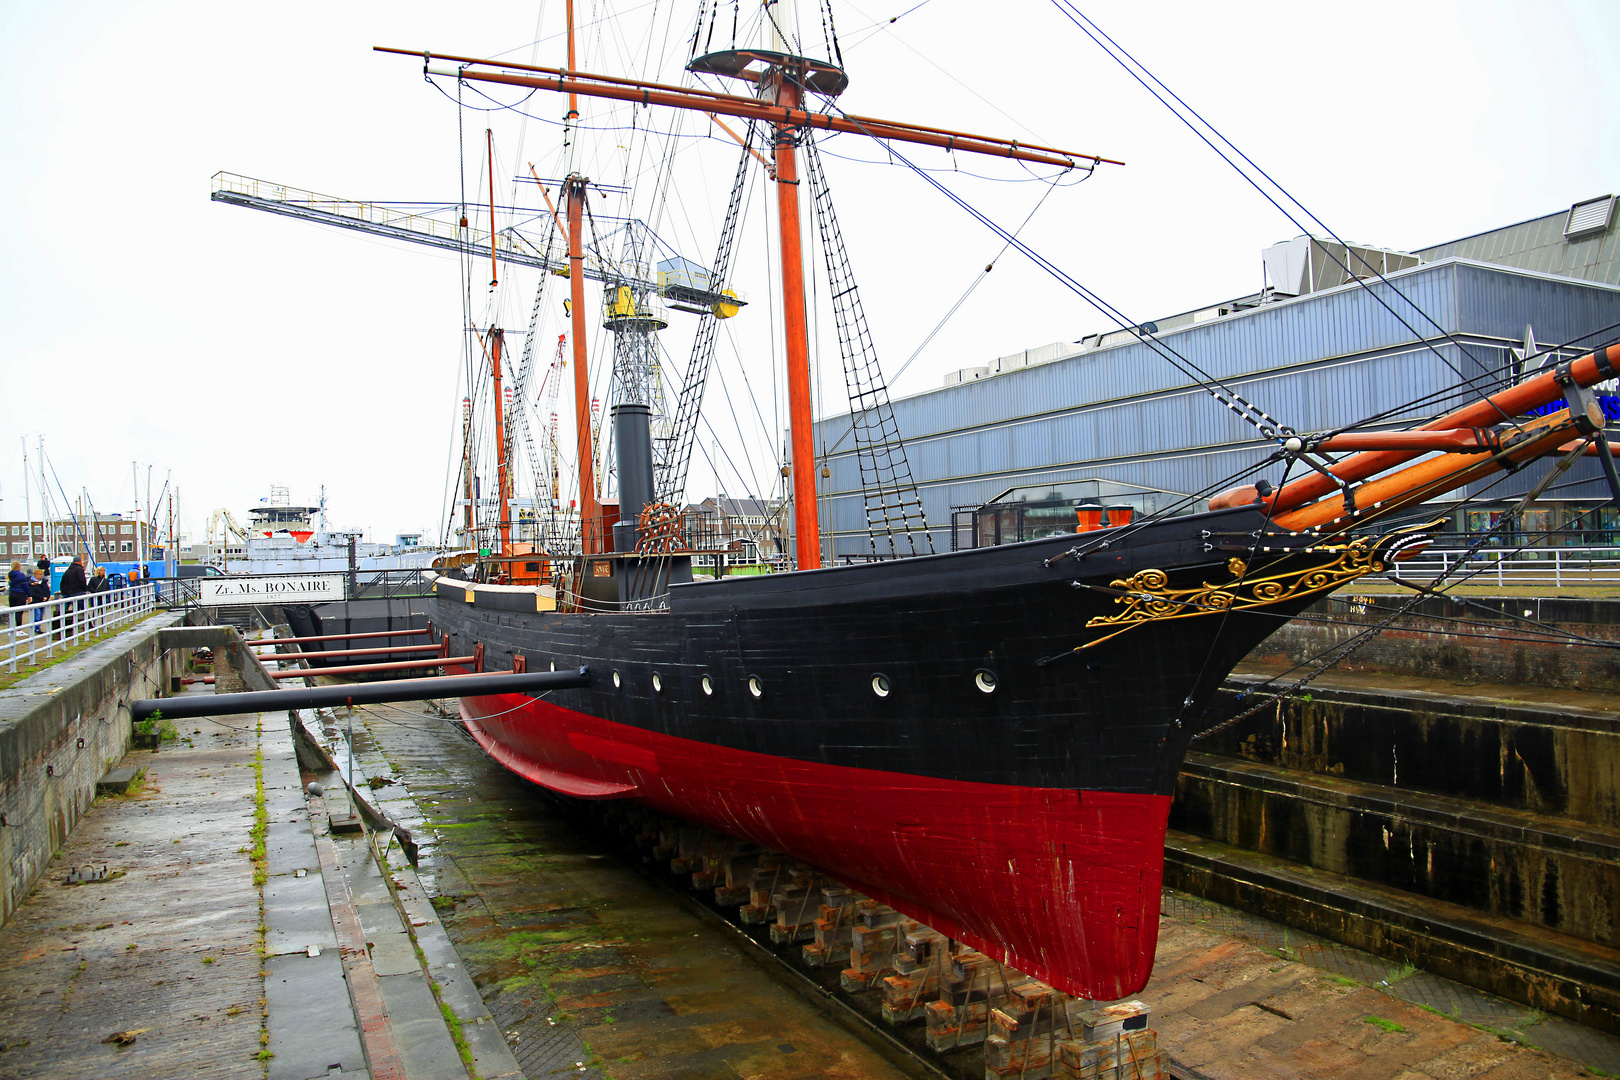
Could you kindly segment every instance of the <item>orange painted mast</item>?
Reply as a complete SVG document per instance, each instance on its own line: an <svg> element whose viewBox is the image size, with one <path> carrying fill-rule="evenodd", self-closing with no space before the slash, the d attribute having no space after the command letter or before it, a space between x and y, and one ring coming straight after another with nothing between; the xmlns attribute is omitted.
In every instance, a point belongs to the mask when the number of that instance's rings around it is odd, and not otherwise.
<svg viewBox="0 0 1620 1080"><path fill-rule="evenodd" d="M501 554L510 554L509 470L506 446L501 364L504 330L492 326L489 333L489 353L491 363L497 461L498 513L497 524ZM492 130L486 129L488 150L490 230L490 250L492 270L491 289L498 287L498 269L496 249L496 226L494 192Z"/></svg>
<svg viewBox="0 0 1620 1080"><path fill-rule="evenodd" d="M760 88L760 97L745 97L708 90L578 72L575 66L570 2L568 67L557 69L378 46L378 51L457 63L460 67L435 73L458 78L566 92L570 98L567 133L571 161L566 190L575 335L576 416L584 416L585 386L582 261L579 232L585 181L572 171L572 121L577 115L577 95L686 109L767 122L775 126L775 162L789 403L791 466L796 524L795 546L799 570L819 567L821 562L809 373L809 357L796 153L801 130L821 129L1069 168L1094 168L1098 163L1122 164L1111 159L994 137L805 108L806 90L833 99L848 86L844 71L829 63L789 54L780 38L773 42L779 49L735 49L700 57L687 66L691 70L738 79ZM582 543L592 552L597 513L588 429L580 426Z"/></svg>
<svg viewBox="0 0 1620 1080"><path fill-rule="evenodd" d="M471 424L471 397L464 397L462 402L463 416L463 470L465 491L464 538L467 544L476 549L475 522L474 516L475 502L475 482L473 472Z"/></svg>
<svg viewBox="0 0 1620 1080"><path fill-rule="evenodd" d="M1125 164L1115 159L990 136L884 120L859 115L784 108L751 98L640 80L407 49L376 46L374 51L467 65L498 67L503 71L480 71L469 68L430 70L431 74L627 101L638 104L668 106L809 128L852 134L1065 167L1089 167L1099 164ZM758 61L792 59L756 50L725 54ZM759 77L756 69L737 76L753 82ZM818 69L839 71L831 65L807 60Z"/></svg>
<svg viewBox="0 0 1620 1080"><path fill-rule="evenodd" d="M568 170L563 192L567 222L571 322L573 345L581 552L589 555L600 551L601 517L595 478L595 442L592 435L588 365L586 350L587 330L584 305L583 216L588 181L575 171L575 124L579 117L577 93L569 92L564 131ZM576 62L573 0L566 0L568 70L573 70Z"/></svg>
<svg viewBox="0 0 1620 1080"><path fill-rule="evenodd" d="M490 332L490 354L494 403L496 449L498 461L497 469L498 497L498 529L502 554L510 554L509 474L504 420L501 364L504 332L501 328L492 328Z"/></svg>
<svg viewBox="0 0 1620 1080"><path fill-rule="evenodd" d="M774 151L780 243L781 277L791 453L790 473L794 509L796 568L813 569L822 565L813 446L808 336L796 154L798 131L790 123L777 123ZM801 105L803 70L774 69L774 84L768 88L776 103L792 110Z"/></svg>
<svg viewBox="0 0 1620 1080"><path fill-rule="evenodd" d="M594 473L594 447L591 431L590 393L588 383L584 302L584 270L581 237L583 211L587 181L575 174L567 178L565 196L568 226L569 264L574 365L575 411L577 432L580 517L582 554L599 552L600 516Z"/></svg>

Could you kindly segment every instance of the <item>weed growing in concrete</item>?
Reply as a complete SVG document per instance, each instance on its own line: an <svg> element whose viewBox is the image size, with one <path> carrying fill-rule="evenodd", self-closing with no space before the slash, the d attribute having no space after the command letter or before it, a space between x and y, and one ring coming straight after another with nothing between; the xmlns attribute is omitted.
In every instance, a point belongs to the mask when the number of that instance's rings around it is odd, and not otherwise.
<svg viewBox="0 0 1620 1080"><path fill-rule="evenodd" d="M267 924L265 918L264 892L263 887L267 877L267 863L265 845L268 820L264 794L262 741L263 725L262 715L257 718L255 727L256 745L253 763L255 778L255 792L253 797L255 806L254 824L250 832L252 843L251 857L254 868L253 880L258 896L260 919L257 929L257 951L260 962L261 995L259 999L260 1021L259 1038L261 1049L255 1057L261 1064L264 1076L268 1077L268 1062L274 1055L268 1048L268 998L263 991L266 969Z"/></svg>
<svg viewBox="0 0 1620 1080"><path fill-rule="evenodd" d="M264 793L262 749L256 749L253 761L255 780L255 805L254 824L249 832L252 843L251 860L254 868L253 881L255 886L262 888L267 878L267 865L266 842L268 819Z"/></svg>
<svg viewBox="0 0 1620 1080"><path fill-rule="evenodd" d="M433 976L425 954L420 945L414 927L409 919L404 919L405 925L426 980L444 1019L449 1032L467 1071L472 1080L481 1080L476 1070L470 1045L466 1039L461 1020L444 1000L437 982Z"/></svg>
<svg viewBox="0 0 1620 1080"><path fill-rule="evenodd" d="M202 958L201 962L206 965L210 965L216 962L216 958L210 956L206 956Z"/></svg>
<svg viewBox="0 0 1620 1080"><path fill-rule="evenodd" d="M1364 1022L1374 1026L1387 1033L1401 1033L1406 1031L1405 1027L1397 1022L1376 1016L1370 1015L1363 1018Z"/></svg>
<svg viewBox="0 0 1620 1080"><path fill-rule="evenodd" d="M1384 981L1389 986L1393 986L1416 973L1417 969L1414 964L1408 963L1389 972Z"/></svg>
<svg viewBox="0 0 1620 1080"><path fill-rule="evenodd" d="M70 978L67 988L64 992L60 1003L61 1007L65 1012L69 1001L75 991L78 979L86 969L88 965L87 960L81 960L78 966Z"/></svg>

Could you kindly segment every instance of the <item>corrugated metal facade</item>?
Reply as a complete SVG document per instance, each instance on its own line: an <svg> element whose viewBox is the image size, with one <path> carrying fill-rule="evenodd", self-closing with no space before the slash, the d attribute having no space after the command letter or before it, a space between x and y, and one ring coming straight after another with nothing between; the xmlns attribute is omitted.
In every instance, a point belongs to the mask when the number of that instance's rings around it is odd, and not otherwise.
<svg viewBox="0 0 1620 1080"><path fill-rule="evenodd" d="M1159 336L1167 346L1297 431L1325 430L1383 412L1407 421L1444 411L1409 403L1459 386L1460 372L1499 381L1528 325L1543 345L1572 339L1620 321L1620 289L1455 260L1407 270L1369 291L1354 285L1261 306ZM1192 494L1221 482L1264 458L1272 449L1256 432L1146 345L1133 342L897 400L894 409L937 548L949 549L950 508L983 503L1011 487L1098 478L1140 489ZM816 446L843 445L830 456L831 477L822 481L822 525L837 557L868 552L858 473L847 414L817 424ZM1605 490L1593 463L1582 463L1570 477L1590 481L1564 497L1597 497ZM1467 348L1442 340L1426 346L1414 330L1431 339L1450 333Z"/></svg>
<svg viewBox="0 0 1620 1080"><path fill-rule="evenodd" d="M1417 251L1420 257L1431 262L1454 257L1485 261L1544 273L1575 277L1620 286L1620 214L1604 231L1568 240L1563 233L1570 211L1566 211Z"/></svg>

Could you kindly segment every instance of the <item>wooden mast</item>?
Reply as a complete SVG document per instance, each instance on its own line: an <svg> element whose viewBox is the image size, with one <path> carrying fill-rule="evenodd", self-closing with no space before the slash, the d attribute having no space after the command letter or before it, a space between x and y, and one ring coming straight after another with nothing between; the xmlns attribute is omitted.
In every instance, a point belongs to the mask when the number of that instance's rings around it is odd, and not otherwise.
<svg viewBox="0 0 1620 1080"><path fill-rule="evenodd" d="M497 461L498 511L497 527L502 555L510 555L509 472L505 430L502 369L501 365L504 331L497 326L492 326L489 333L489 351L491 363ZM488 161L490 200L490 238L492 274L490 286L493 291L498 285L494 191L492 130L486 129L489 157Z"/></svg>
<svg viewBox="0 0 1620 1080"><path fill-rule="evenodd" d="M584 275L582 238L584 206L588 181L575 171L575 124L579 117L577 92L569 92L564 132L567 155L567 171L564 194L567 225L571 320L573 345L581 552L585 554L597 553L601 524L594 471L595 447L592 431L586 348L587 332L584 303ZM576 62L573 0L567 0L567 70L573 70Z"/></svg>
<svg viewBox="0 0 1620 1080"><path fill-rule="evenodd" d="M579 487L579 502L582 554L596 553L600 528L600 510L597 502L594 472L594 446L591 429L590 399L585 341L586 335L584 304L584 272L581 236L583 211L587 181L575 174L567 178L565 195L568 226L570 295L571 302Z"/></svg>
<svg viewBox="0 0 1620 1080"><path fill-rule="evenodd" d="M489 344L494 402L496 449L498 461L497 469L498 497L498 531L501 555L510 555L509 472L508 468L501 366L504 331L499 328L491 328Z"/></svg>
<svg viewBox="0 0 1620 1080"><path fill-rule="evenodd" d="M569 0L569 60L566 68L555 69L377 46L377 51L458 62L456 69L429 72L458 78L567 92L570 104L565 137L569 139L570 172L567 181L570 274L575 335L576 416L585 417L587 393L583 343L583 267L579 233L586 181L573 172L572 128L579 94L765 121L775 126L775 156L789 402L791 466L796 523L797 568L818 568L821 558L817 511L802 246L795 153L801 130L822 129L1070 168L1093 168L1100 163L1123 164L1109 159L993 137L804 108L806 88L830 99L843 91L848 81L840 67L789 53L784 50L731 50L697 58L688 69L739 79L761 88L759 98L579 72L574 63L572 4ZM582 546L589 553L597 514L588 426L581 423L580 450ZM473 67L496 67L500 71L478 71Z"/></svg>
<svg viewBox="0 0 1620 1080"><path fill-rule="evenodd" d="M791 447L790 473L794 510L796 567L801 570L819 568L821 557L813 444L808 339L796 153L798 131L794 125L784 122L776 124L775 154L784 335ZM778 105L791 110L802 106L802 72L781 67L774 69L773 85L768 88Z"/></svg>

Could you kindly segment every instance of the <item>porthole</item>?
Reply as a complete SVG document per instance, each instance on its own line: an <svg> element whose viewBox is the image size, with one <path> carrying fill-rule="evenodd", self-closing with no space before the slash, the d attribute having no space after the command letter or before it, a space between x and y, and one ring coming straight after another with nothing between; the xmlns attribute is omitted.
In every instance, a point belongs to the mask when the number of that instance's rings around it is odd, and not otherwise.
<svg viewBox="0 0 1620 1080"><path fill-rule="evenodd" d="M652 687L655 693L661 692L662 687L660 675L655 672L651 678Z"/></svg>
<svg viewBox="0 0 1620 1080"><path fill-rule="evenodd" d="M622 684L621 675L618 670L614 670L612 674L612 680L615 688L620 688Z"/></svg>
<svg viewBox="0 0 1620 1080"><path fill-rule="evenodd" d="M988 669L978 669L974 674L974 683L977 689L985 694L992 694L997 690L998 682L996 674Z"/></svg>
<svg viewBox="0 0 1620 1080"><path fill-rule="evenodd" d="M707 696L712 696L714 691L711 677L705 674L701 678L700 683L703 693Z"/></svg>
<svg viewBox="0 0 1620 1080"><path fill-rule="evenodd" d="M889 696L891 692L891 686L889 680L885 675L879 673L873 675L871 679L871 687L874 694L880 698L885 698Z"/></svg>
<svg viewBox="0 0 1620 1080"><path fill-rule="evenodd" d="M761 680L758 676L749 676L747 682L749 692L755 699L762 698L763 694L763 684Z"/></svg>

